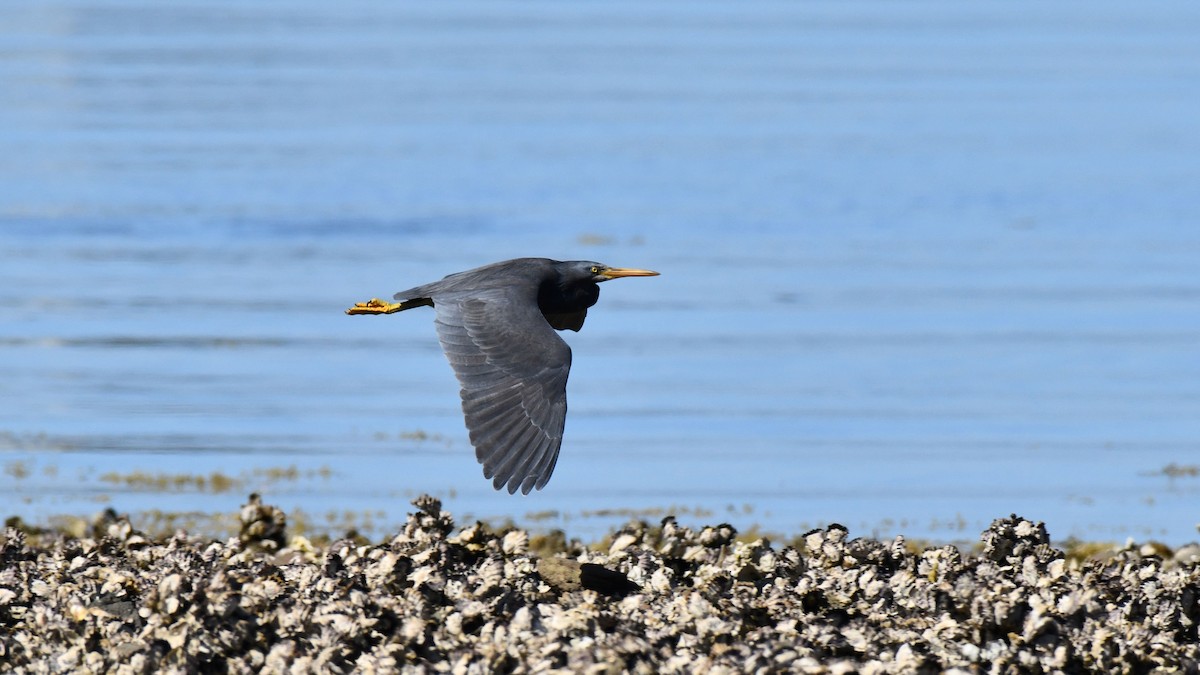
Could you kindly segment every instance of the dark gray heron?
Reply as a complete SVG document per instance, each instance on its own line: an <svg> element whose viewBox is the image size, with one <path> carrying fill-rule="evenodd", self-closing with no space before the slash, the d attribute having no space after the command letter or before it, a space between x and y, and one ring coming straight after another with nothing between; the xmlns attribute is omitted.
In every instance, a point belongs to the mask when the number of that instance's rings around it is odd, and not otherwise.
<svg viewBox="0 0 1200 675"><path fill-rule="evenodd" d="M394 294L395 304L375 298L346 310L346 314L390 314L422 306L435 307L435 323L441 344L461 386L462 406L471 441L486 478L492 479L495 488L526 494L545 485L553 473L561 445L566 413L566 387L571 361L571 348L556 334L555 330L581 330L589 307L598 302L600 282L623 277L656 276L657 271L615 268L589 261L562 262L541 258L521 258L487 265Z"/></svg>

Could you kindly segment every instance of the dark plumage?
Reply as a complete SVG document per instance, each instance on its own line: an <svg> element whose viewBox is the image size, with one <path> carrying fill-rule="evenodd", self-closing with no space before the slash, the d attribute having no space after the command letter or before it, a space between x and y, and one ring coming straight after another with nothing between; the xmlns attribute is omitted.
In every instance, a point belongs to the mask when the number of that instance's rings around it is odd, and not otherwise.
<svg viewBox="0 0 1200 675"><path fill-rule="evenodd" d="M542 258L522 258L497 263L447 276L441 280L394 294L395 304L374 299L347 310L347 314L387 314L422 306L434 306L436 313L435 323L441 345L461 385L462 405L470 438L486 478L491 478L495 488L526 494L545 485L554 471L562 439L566 412L566 384L571 363L571 350L554 330L580 330L588 309L599 300L599 282L626 276L654 276L656 271L613 268L590 261L561 262Z"/></svg>

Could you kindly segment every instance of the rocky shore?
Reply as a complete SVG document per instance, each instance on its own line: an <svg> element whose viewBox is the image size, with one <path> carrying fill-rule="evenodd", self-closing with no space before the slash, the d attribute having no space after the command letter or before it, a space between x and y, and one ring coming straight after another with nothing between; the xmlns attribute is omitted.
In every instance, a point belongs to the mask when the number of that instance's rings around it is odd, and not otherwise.
<svg viewBox="0 0 1200 675"><path fill-rule="evenodd" d="M491 672L649 673L1200 672L1200 546L1173 551L1132 546L1077 560L1052 547L1043 525L1014 516L997 520L982 534L979 550L967 553L950 546L914 551L902 541L855 539L837 525L807 534L793 547L740 539L729 525L689 529L668 518L661 525L629 524L599 546L539 540L518 529L495 531L481 523L457 526L435 498L419 497L405 527L388 542L371 546L348 538L317 546L301 538L287 539L285 514L253 498L241 511L242 535L224 542L177 536L156 541L136 531L127 519L110 513L85 538L8 528L0 549L0 672Z"/></svg>

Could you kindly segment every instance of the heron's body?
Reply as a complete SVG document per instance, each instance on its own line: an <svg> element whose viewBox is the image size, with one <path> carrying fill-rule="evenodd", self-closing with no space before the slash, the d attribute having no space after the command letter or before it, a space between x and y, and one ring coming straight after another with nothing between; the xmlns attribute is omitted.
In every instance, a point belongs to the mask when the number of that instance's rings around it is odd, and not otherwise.
<svg viewBox="0 0 1200 675"><path fill-rule="evenodd" d="M351 314L375 314L392 313L422 306L435 307L435 322L442 347L461 385L462 408L476 456L496 488L506 487L510 493L543 488L554 470L562 440L566 411L566 384L571 363L571 350L555 330L580 330L588 309L599 300L599 282L624 276L650 276L658 274L647 270L625 270L585 261L562 262L540 258L520 258L462 272L395 294L396 304L373 300L346 311Z"/></svg>

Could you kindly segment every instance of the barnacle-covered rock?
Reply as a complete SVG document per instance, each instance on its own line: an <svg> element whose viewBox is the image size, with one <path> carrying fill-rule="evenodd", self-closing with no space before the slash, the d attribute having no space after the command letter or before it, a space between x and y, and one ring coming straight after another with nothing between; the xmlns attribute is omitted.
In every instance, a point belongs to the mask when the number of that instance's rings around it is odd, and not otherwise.
<svg viewBox="0 0 1200 675"><path fill-rule="evenodd" d="M249 496L248 503L242 506L239 513L240 529L239 539L243 545L263 548L272 551L284 548L286 533L286 516L281 509L264 504L257 492Z"/></svg>
<svg viewBox="0 0 1200 675"><path fill-rule="evenodd" d="M996 520L982 535L982 553L972 555L949 545L911 552L901 537L888 542L852 537L840 524L809 532L792 546L775 547L768 539L741 540L728 524L692 529L666 517L658 527L629 522L594 550L563 540L552 555L536 556L527 533L515 528L499 534L480 522L455 531L454 521L434 498L422 496L399 534L378 546L351 537L320 546L297 537L285 545L283 513L254 499L242 509L243 536L223 542L194 539L184 534L150 542L117 512L106 513L78 537L8 530L0 544L0 668L22 672L462 672L793 672L806 673L1027 672L1197 672L1200 668L1200 577L1195 544L1175 551L1132 543L1079 561L1053 548L1044 526L1016 516Z"/></svg>

